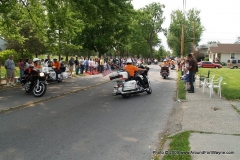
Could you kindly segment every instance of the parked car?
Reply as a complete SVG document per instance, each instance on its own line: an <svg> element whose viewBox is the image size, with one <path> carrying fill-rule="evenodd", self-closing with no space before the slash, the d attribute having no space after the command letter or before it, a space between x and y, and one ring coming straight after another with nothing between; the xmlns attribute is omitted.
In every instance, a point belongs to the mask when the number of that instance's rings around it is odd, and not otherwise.
<svg viewBox="0 0 240 160"><path fill-rule="evenodd" d="M227 63L228 68L240 68L240 60L238 59L229 59Z"/></svg>
<svg viewBox="0 0 240 160"><path fill-rule="evenodd" d="M198 67L201 68L222 68L222 65L220 64L214 63L207 61L200 61L202 62L198 62Z"/></svg>

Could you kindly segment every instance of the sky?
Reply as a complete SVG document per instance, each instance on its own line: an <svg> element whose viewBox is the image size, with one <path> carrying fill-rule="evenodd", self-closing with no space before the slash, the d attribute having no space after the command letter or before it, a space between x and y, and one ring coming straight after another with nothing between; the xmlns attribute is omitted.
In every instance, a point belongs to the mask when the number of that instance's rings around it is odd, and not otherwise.
<svg viewBox="0 0 240 160"><path fill-rule="evenodd" d="M239 38L240 36L240 0L185 0L186 4L185 10L187 11L193 8L201 11L200 14L201 22L205 29L201 37L201 41L198 43L199 45L206 44L210 41L218 41L221 43L232 43L236 42L238 36ZM142 8L151 3L156 2L160 3L165 5L163 16L165 17L165 21L162 26L164 28L168 28L170 24L170 15L172 11L178 9L183 10L183 0L132 0L132 4L136 10L137 9ZM161 32L158 37L162 40L162 44L165 48L165 49L169 50L166 40L166 38Z"/></svg>

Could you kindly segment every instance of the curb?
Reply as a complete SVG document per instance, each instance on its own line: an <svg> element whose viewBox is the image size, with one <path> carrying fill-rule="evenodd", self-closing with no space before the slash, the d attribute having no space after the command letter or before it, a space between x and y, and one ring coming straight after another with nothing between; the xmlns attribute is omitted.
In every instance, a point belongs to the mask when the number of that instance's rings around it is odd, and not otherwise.
<svg viewBox="0 0 240 160"><path fill-rule="evenodd" d="M63 93L49 97L44 98L40 100L31 101L17 106L15 106L5 109L0 110L0 114L3 114L11 110L13 110L29 106L30 105L36 104L44 102L58 98L64 96L75 93L85 90L92 88L96 86L99 86L106 83L111 82L109 81L110 80L99 83L89 86L84 87L79 89L74 90L64 93Z"/></svg>

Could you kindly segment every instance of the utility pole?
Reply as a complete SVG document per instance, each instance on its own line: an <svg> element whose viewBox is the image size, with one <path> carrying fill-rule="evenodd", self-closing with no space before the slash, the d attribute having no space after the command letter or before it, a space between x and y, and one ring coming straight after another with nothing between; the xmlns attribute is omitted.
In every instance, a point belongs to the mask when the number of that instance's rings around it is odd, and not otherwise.
<svg viewBox="0 0 240 160"><path fill-rule="evenodd" d="M196 41L196 26L194 21L193 37L193 41L192 52L194 55Z"/></svg>
<svg viewBox="0 0 240 160"><path fill-rule="evenodd" d="M182 28L181 41L181 56L183 59L184 53L184 26L182 23ZM183 12L184 18L185 20L185 16L186 4L186 0L183 0Z"/></svg>
<svg viewBox="0 0 240 160"><path fill-rule="evenodd" d="M181 40L181 57L183 57L184 53L184 25L182 25L182 29Z"/></svg>

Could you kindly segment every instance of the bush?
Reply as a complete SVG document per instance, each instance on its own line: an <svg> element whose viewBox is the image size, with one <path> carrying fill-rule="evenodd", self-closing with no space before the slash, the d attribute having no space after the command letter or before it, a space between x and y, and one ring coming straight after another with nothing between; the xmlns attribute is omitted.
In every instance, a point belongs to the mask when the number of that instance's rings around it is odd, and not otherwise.
<svg viewBox="0 0 240 160"><path fill-rule="evenodd" d="M198 57L197 60L197 62L202 62L200 61L204 60L204 57Z"/></svg>
<svg viewBox="0 0 240 160"><path fill-rule="evenodd" d="M0 65L4 65L5 61L10 57L8 56L12 55L14 56L14 62L19 61L19 57L20 58L18 53L17 55L17 52L13 50L3 50L5 51L1 51L0 54Z"/></svg>
<svg viewBox="0 0 240 160"><path fill-rule="evenodd" d="M5 61L9 58L10 55L13 55L14 57L14 62L17 63L18 63L20 58L26 59L27 58L32 59L33 55L30 53L26 53L28 52L23 53L23 57L19 56L21 55L19 54L14 50L3 50L5 51L1 51L0 54L0 65L4 65Z"/></svg>
<svg viewBox="0 0 240 160"><path fill-rule="evenodd" d="M205 56L204 61L209 61L209 59L210 58L206 57Z"/></svg>
<svg viewBox="0 0 240 160"><path fill-rule="evenodd" d="M226 66L226 63L225 62L221 62L222 67L223 66Z"/></svg>

